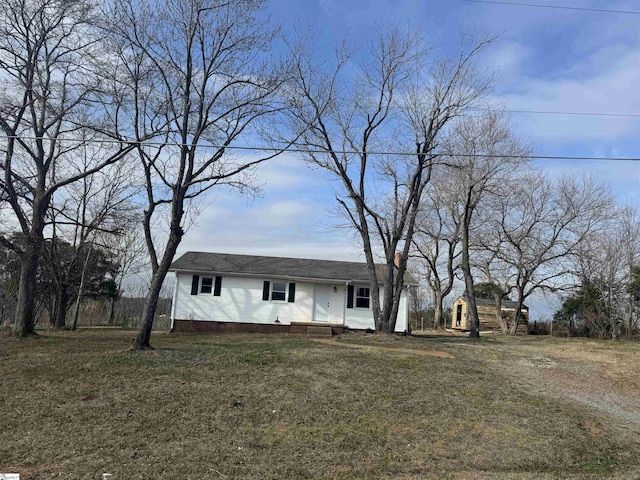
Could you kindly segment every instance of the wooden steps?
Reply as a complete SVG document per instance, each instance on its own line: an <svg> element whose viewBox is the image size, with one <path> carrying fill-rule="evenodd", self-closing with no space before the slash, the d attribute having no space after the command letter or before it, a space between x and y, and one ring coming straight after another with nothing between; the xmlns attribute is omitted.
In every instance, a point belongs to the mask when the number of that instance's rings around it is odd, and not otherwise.
<svg viewBox="0 0 640 480"><path fill-rule="evenodd" d="M338 324L316 322L304 321L292 321L289 327L289 333L306 335L310 337L313 336L317 336L321 338L327 338L333 335L339 335L343 333L345 329L344 325Z"/></svg>
<svg viewBox="0 0 640 480"><path fill-rule="evenodd" d="M307 326L307 337L314 338L330 338L333 336L332 327L330 326Z"/></svg>

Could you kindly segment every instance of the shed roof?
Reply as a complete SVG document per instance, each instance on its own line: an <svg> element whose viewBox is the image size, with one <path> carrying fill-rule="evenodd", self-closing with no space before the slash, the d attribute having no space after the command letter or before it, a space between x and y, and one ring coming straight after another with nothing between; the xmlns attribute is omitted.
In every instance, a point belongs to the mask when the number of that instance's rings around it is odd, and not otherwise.
<svg viewBox="0 0 640 480"><path fill-rule="evenodd" d="M477 305L495 305L494 299L489 299L477 297L475 299ZM517 305L517 301L505 300L501 300L502 307L511 308L515 309ZM522 305L522 310L527 310L529 309L526 305ZM466 301L466 296L459 297Z"/></svg>
<svg viewBox="0 0 640 480"><path fill-rule="evenodd" d="M251 276L276 277L358 283L369 283L369 277L366 263L349 262L326 260L278 257L199 252L191 252L186 253L172 263L169 271L195 272ZM409 274L405 273L404 282L408 285L417 285L417 281ZM378 278L384 278L386 265L376 265Z"/></svg>

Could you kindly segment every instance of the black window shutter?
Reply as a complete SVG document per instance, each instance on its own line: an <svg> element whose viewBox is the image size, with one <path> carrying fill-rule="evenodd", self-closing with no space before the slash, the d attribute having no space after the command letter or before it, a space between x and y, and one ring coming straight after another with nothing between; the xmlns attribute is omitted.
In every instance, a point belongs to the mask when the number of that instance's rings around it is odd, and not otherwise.
<svg viewBox="0 0 640 480"><path fill-rule="evenodd" d="M221 287L222 277L220 276L216 276L215 279L214 292L214 296L220 296L221 292Z"/></svg>
<svg viewBox="0 0 640 480"><path fill-rule="evenodd" d="M263 301L267 301L269 300L270 286L270 281L264 281L263 286L263 295L262 297Z"/></svg>
<svg viewBox="0 0 640 480"><path fill-rule="evenodd" d="M288 302L292 303L295 302L295 288L296 284L294 283L289 283L289 287Z"/></svg>
<svg viewBox="0 0 640 480"><path fill-rule="evenodd" d="M196 295L198 294L199 280L199 275L193 275L192 281L191 294L192 295Z"/></svg>
<svg viewBox="0 0 640 480"><path fill-rule="evenodd" d="M347 303L347 308L353 308L354 302L354 286L349 284L348 288Z"/></svg>

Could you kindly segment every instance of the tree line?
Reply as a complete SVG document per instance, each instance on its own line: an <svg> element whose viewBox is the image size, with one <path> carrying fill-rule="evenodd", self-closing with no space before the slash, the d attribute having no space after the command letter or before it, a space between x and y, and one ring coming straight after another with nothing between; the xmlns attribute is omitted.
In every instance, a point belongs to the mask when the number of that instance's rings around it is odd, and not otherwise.
<svg viewBox="0 0 640 480"><path fill-rule="evenodd" d="M245 191L258 188L251 178L256 166L289 149L334 180L336 207L362 246L370 277L371 302L376 330L393 333L410 257L419 257L440 319L443 299L450 291L454 276L461 271L473 315L474 281L479 277L495 286L496 302L513 292L520 305L536 291L558 291L575 274L567 259L576 259L603 229L600 217L612 208L611 194L589 177L550 179L527 165L531 150L516 138L507 120L489 100L495 77L481 59L497 38L477 31L464 32L457 55L438 52L420 28L380 27L375 40L362 47L348 37L330 53L321 49L311 27L286 37L265 13L265 0L224 1L110 0L97 5L86 0L8 0L0 16L0 75L6 88L0 97L2 234L0 244L17 255L19 266L14 331L23 337L34 333L39 269L47 250L58 267L51 276L56 292L53 318L63 326L63 310L89 288L98 252L119 252L118 271L124 271L142 242L151 274L135 349L151 348L150 337L162 285L185 232L201 208L200 199L213 188L225 187ZM64 285L80 271L78 287L71 292ZM238 149L261 145L261 154L246 155ZM514 325L502 325L505 332L515 331Z"/></svg>
<svg viewBox="0 0 640 480"><path fill-rule="evenodd" d="M640 220L637 210L628 206L612 210L605 228L593 235L578 253L573 273L577 279L575 287L566 295L561 307L553 316L553 328L562 330L569 335L584 335L600 338L637 338L639 330L640 282L640 269L638 258L637 238L640 233Z"/></svg>

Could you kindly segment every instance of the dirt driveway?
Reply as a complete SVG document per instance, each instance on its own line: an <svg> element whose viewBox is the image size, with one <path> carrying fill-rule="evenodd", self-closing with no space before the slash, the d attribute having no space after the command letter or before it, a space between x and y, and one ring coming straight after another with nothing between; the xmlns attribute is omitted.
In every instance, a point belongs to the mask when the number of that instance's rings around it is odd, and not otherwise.
<svg viewBox="0 0 640 480"><path fill-rule="evenodd" d="M511 348L508 342L491 347L493 352L484 349L488 363L496 373L508 376L514 384L533 392L558 399L575 402L598 411L605 421L614 422L624 430L640 433L640 347L634 344L591 341L574 341L567 339L552 343L532 341L515 349Z"/></svg>

